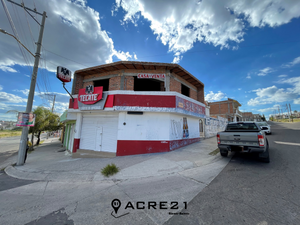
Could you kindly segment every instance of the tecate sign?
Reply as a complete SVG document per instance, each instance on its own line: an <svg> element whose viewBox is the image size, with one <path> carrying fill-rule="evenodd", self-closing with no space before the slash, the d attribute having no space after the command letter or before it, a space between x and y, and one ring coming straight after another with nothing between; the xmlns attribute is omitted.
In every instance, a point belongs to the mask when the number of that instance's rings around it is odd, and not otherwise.
<svg viewBox="0 0 300 225"><path fill-rule="evenodd" d="M71 80L71 78L72 72L66 68L59 66L57 68L57 78L63 82L70 82Z"/></svg>
<svg viewBox="0 0 300 225"><path fill-rule="evenodd" d="M165 78L165 74L138 74L137 77L140 78Z"/></svg>
<svg viewBox="0 0 300 225"><path fill-rule="evenodd" d="M81 103L86 104L94 104L102 99L103 89L103 87L94 87L93 85L89 85L84 89L80 89L79 92L78 99Z"/></svg>

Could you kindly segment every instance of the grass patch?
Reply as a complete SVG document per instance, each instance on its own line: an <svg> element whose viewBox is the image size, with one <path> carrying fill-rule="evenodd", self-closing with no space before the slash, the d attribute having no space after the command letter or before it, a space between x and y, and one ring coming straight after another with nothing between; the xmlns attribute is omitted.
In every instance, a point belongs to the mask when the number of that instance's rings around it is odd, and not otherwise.
<svg viewBox="0 0 300 225"><path fill-rule="evenodd" d="M111 163L113 164L109 164L101 170L101 173L105 176L107 177L115 174L120 171L119 170L119 169L115 164Z"/></svg>
<svg viewBox="0 0 300 225"><path fill-rule="evenodd" d="M218 147L217 149L216 149L213 151L208 154L210 155L217 155L219 152L220 151Z"/></svg>
<svg viewBox="0 0 300 225"><path fill-rule="evenodd" d="M0 132L0 138L10 137L17 136L21 136L22 131L5 130L1 131Z"/></svg>
<svg viewBox="0 0 300 225"><path fill-rule="evenodd" d="M289 119L280 119L277 121L275 118L274 122L285 122L289 122ZM300 118L293 118L293 122L300 122ZM292 124L292 119L291 122Z"/></svg>

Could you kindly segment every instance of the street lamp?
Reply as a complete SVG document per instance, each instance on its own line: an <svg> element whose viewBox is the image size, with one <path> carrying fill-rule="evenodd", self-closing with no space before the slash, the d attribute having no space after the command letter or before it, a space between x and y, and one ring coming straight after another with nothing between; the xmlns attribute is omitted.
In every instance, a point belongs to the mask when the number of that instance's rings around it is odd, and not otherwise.
<svg viewBox="0 0 300 225"><path fill-rule="evenodd" d="M29 92L26 109L25 113L30 113L32 110L34 95L36 83L36 79L37 75L40 56L41 46L43 35L44 26L46 17L46 12L44 11L42 15L42 22L40 27L39 36L37 44L36 54L34 55L13 35L8 33L4 30L0 28L0 32L11 36L17 40L25 49L31 53L35 58L34 66L31 78L31 82ZM24 164L24 160L25 158L28 133L29 130L27 126L23 126L22 133L20 141L19 150L18 154L17 165L20 166Z"/></svg>
<svg viewBox="0 0 300 225"><path fill-rule="evenodd" d="M29 51L26 47L27 46L25 46L13 35L0 28L0 32L1 32L5 34L9 35L17 40L33 57L35 57L35 55Z"/></svg>

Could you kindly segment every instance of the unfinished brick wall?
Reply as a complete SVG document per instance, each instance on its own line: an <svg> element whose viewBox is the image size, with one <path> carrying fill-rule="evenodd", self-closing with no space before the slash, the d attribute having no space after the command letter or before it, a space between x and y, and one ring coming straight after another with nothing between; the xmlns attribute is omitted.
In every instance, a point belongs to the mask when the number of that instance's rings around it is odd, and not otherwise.
<svg viewBox="0 0 300 225"><path fill-rule="evenodd" d="M170 91L174 91L180 93L181 93L181 83L173 78L174 77L170 77Z"/></svg>
<svg viewBox="0 0 300 225"><path fill-rule="evenodd" d="M84 82L83 86L84 90L88 85L94 85L93 81L88 81L90 82Z"/></svg>
<svg viewBox="0 0 300 225"><path fill-rule="evenodd" d="M83 77L79 75L74 75L76 76L76 80L75 82L76 82L74 90L74 93L71 93L75 95L79 93L79 89L81 89L83 85ZM74 80L72 81L74 82Z"/></svg>
<svg viewBox="0 0 300 225"><path fill-rule="evenodd" d="M109 91L120 90L121 90L121 76L116 76L118 77L113 77L109 79Z"/></svg>
<svg viewBox="0 0 300 225"><path fill-rule="evenodd" d="M192 89L190 89L190 98L195 99L193 100L197 100L197 91L196 91Z"/></svg>
<svg viewBox="0 0 300 225"><path fill-rule="evenodd" d="M213 103L209 103L210 109L210 114L228 114L233 113L233 109L232 102L230 102L226 101L226 102ZM229 104L229 108L228 110L228 106Z"/></svg>
<svg viewBox="0 0 300 225"><path fill-rule="evenodd" d="M202 87L203 88L198 88L197 91L197 99L198 101L203 103L204 104L205 104L204 93L204 88Z"/></svg>
<svg viewBox="0 0 300 225"><path fill-rule="evenodd" d="M132 90L133 92L134 88L134 77L132 76L125 76L125 88L123 89L128 90Z"/></svg>

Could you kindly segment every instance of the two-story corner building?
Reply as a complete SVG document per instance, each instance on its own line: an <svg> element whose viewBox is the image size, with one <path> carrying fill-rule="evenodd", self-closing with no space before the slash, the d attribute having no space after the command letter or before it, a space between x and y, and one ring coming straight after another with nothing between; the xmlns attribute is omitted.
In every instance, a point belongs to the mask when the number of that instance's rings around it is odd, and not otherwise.
<svg viewBox="0 0 300 225"><path fill-rule="evenodd" d="M71 152L106 152L119 156L170 151L200 140L200 133L203 129L205 116L204 91L204 84L187 71L177 64L128 61L122 61L79 70L74 73L72 92L74 100L70 99L67 121L73 122L67 138L71 141Z"/></svg>
<svg viewBox="0 0 300 225"><path fill-rule="evenodd" d="M238 101L230 98L227 99L229 100L214 102L209 102L208 104L210 108L210 115L213 116L221 116L228 119L229 123L230 122L242 121L242 114L239 110L239 108L241 105Z"/></svg>

